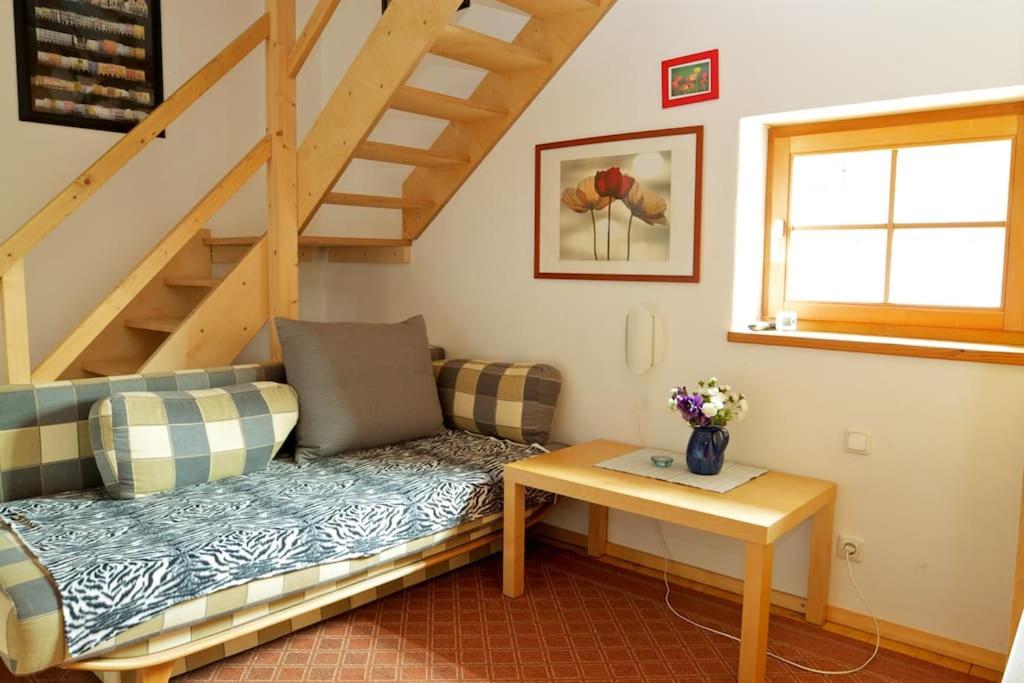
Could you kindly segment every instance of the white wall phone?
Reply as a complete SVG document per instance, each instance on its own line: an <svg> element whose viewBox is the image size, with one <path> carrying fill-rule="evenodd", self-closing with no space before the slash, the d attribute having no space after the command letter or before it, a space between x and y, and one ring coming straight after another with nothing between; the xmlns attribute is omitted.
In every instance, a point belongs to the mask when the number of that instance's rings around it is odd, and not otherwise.
<svg viewBox="0 0 1024 683"><path fill-rule="evenodd" d="M625 329L625 360L629 373L635 375L641 375L651 369L660 358L662 350L662 320L648 309L641 306L635 306L627 313Z"/></svg>

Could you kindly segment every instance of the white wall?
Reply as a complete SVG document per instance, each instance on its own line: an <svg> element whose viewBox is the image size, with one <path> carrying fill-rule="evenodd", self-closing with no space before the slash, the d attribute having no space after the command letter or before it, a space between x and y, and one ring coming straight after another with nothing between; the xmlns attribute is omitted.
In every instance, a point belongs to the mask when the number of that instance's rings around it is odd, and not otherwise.
<svg viewBox="0 0 1024 683"><path fill-rule="evenodd" d="M54 231L27 259L32 362L37 363L96 305L149 249L254 145L265 132L264 49L260 46L170 127L166 139L156 139L78 211ZM120 138L115 133L18 121L13 18L9 7L0 12L0 140L4 161L0 166L0 240L6 238ZM264 0L213 2L202 0L173 0L162 4L165 92L168 96L264 11ZM265 229L265 174L261 170L210 223L216 234L257 234ZM320 94L319 55L314 55L300 79L300 127L305 128L318 107ZM316 303L321 289L314 273L306 298ZM299 0L300 22L314 5L313 0Z"/></svg>
<svg viewBox="0 0 1024 683"><path fill-rule="evenodd" d="M433 341L446 345L452 354L549 361L566 377L555 430L558 439L576 442L601 436L681 450L688 430L663 407L668 387L714 374L745 390L752 403L751 419L734 428L730 458L839 482L835 530L864 536L867 560L856 569L879 617L1000 651L1005 645L1024 436L1019 427L1024 410L1024 370L1012 367L727 344L731 316L740 118L759 114L1024 83L1024 4L1016 0L984 0L965 6L953 0L685 0L621 0L417 243L411 266L334 266L323 273L330 295L328 318L394 321L419 312L426 314ZM532 279L533 145L561 139L695 124L705 125L703 282L698 285L545 281ZM658 65L662 59L712 48L721 49L721 100L662 111ZM622 358L624 313L635 304L648 305L666 320L668 355L654 371L638 379L627 375ZM674 529L670 536L673 558L734 575L741 574L741 548L735 543ZM778 544L775 586L802 594L808 534L805 526ZM610 540L656 553L658 546L647 521L614 513ZM840 440L846 426L874 432L874 452L866 458L843 453ZM855 610L863 610L837 561L831 583L831 603ZM581 507L567 504L553 519L568 528L583 530Z"/></svg>

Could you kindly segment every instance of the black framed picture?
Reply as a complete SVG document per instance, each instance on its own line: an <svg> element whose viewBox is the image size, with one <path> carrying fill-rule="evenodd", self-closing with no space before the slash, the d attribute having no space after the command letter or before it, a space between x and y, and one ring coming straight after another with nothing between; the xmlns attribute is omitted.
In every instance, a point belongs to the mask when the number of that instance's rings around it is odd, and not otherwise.
<svg viewBox="0 0 1024 683"><path fill-rule="evenodd" d="M15 35L20 120L121 132L127 132L150 114L163 100L160 0L14 0Z"/></svg>

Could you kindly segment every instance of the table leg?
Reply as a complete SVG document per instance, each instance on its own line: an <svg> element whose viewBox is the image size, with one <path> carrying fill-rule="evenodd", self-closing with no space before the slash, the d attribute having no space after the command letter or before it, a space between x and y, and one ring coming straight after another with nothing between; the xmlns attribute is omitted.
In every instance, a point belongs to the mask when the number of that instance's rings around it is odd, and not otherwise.
<svg viewBox="0 0 1024 683"><path fill-rule="evenodd" d="M812 517L812 525L810 547L810 558L805 615L806 621L819 625L825 622L832 556L832 536L834 504L830 502Z"/></svg>
<svg viewBox="0 0 1024 683"><path fill-rule="evenodd" d="M739 672L738 680L742 683L759 683L764 680L766 665L766 657L770 604L770 596L774 545L747 542L746 549L745 572L743 594Z"/></svg>
<svg viewBox="0 0 1024 683"><path fill-rule="evenodd" d="M522 595L524 591L525 553L525 487L509 479L506 473L504 485L503 559L503 591L506 596L514 598Z"/></svg>
<svg viewBox="0 0 1024 683"><path fill-rule="evenodd" d="M603 556L606 552L608 532L608 527L609 511L608 507L590 503L589 508L588 551L588 555L595 557Z"/></svg>

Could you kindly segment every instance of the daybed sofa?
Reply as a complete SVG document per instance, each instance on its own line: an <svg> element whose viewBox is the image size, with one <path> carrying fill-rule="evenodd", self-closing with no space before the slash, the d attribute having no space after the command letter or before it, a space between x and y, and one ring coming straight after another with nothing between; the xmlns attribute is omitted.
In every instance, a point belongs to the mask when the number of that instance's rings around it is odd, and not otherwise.
<svg viewBox="0 0 1024 683"><path fill-rule="evenodd" d="M288 458L285 448L264 472L192 486L136 500L113 500L105 497L90 442L87 416L95 401L119 392L213 388L258 381L285 382L283 365L256 365L0 387L0 518L0 618L0 653L11 672L26 674L57 666L94 671L103 681L161 681L264 643L494 553L500 548L502 464L542 451L523 436L547 435L560 384L559 372L549 366L445 361L443 349L431 348L446 429L438 435L403 444L343 454L303 466ZM156 539L179 525L197 524L196 533L218 535L225 512L217 502L237 503L239 496L253 507L251 537L240 544L254 550L254 579L209 593L192 585L197 596L177 603L122 631L110 630L106 615L132 616L134 598L172 579L159 574L163 545L146 537L151 526ZM333 546L308 557L333 556L331 562L301 561L279 532L295 519L331 530ZM66 605L54 576L71 583L90 572L97 573L85 598ZM87 555L44 565L37 556L54 556L62 547L87 549ZM551 501L538 493L530 498L532 520L538 519ZM516 374L515 396L501 378ZM198 572L182 579L201 583L205 574ZM291 558L289 565L266 562L279 556ZM77 620L77 634L68 627L68 614ZM80 651L70 651L69 633ZM185 536L200 547L205 539ZM257 487L273 489L264 496Z"/></svg>

